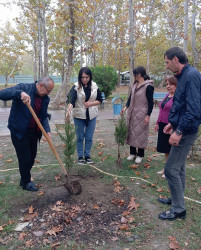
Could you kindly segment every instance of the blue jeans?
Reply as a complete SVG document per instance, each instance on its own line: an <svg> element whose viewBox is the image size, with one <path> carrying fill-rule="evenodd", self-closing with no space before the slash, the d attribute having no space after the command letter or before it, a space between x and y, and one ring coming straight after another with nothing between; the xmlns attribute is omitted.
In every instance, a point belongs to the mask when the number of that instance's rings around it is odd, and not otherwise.
<svg viewBox="0 0 201 250"><path fill-rule="evenodd" d="M186 174L185 167L185 163L187 155L196 138L196 134L193 134L189 135L183 135L179 143L179 146L172 146L166 163L165 166L165 175L168 182L172 200L172 208L175 212L180 213L184 211L185 209L184 197L185 183L185 178Z"/></svg>
<svg viewBox="0 0 201 250"><path fill-rule="evenodd" d="M75 118L74 117L74 122L76 131L77 139L77 151L78 157L83 157L83 147L84 149L84 157L90 157L91 148L93 143L93 136L96 125L96 117L93 119L88 121L88 125L86 127L86 120ZM84 146L84 138L85 140L85 149Z"/></svg>

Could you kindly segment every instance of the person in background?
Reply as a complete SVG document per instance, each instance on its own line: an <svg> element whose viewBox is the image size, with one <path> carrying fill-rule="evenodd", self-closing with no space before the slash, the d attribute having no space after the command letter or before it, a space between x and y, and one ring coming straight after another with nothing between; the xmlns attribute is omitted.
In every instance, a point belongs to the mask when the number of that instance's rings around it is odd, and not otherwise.
<svg viewBox="0 0 201 250"><path fill-rule="evenodd" d="M186 216L186 212L184 199L185 183L185 162L190 149L192 146L196 138L199 126L201 123L201 74L194 68L188 64L188 58L182 49L178 47L172 47L165 52L164 57L166 64L166 68L172 71L177 79L178 82L173 101L173 105L170 111L168 119L169 123L164 127L164 133L171 134L169 142L172 146L167 160L165 166L165 176L168 182L171 196L171 198L163 199L158 198L158 201L164 204L171 204L171 209L163 212L158 215L158 218L162 220L169 220L171 221L180 218L184 219Z"/></svg>
<svg viewBox="0 0 201 250"><path fill-rule="evenodd" d="M11 133L11 139L16 151L17 156L19 165L19 169L21 177L20 184L24 190L31 191L38 191L38 189L34 182L31 181L31 174L30 172L34 164L37 151L37 145L38 141L42 136L42 132L39 130L37 125L28 108L25 104L27 101L31 105L42 124L45 130L48 134L50 138L51 137L47 111L48 105L50 100L48 96L54 88L54 81L48 77L44 77L37 82L30 84L22 83L10 88L5 89L0 91L0 100L7 101L12 99L12 104L8 122L8 127Z"/></svg>
<svg viewBox="0 0 201 250"><path fill-rule="evenodd" d="M169 113L172 107L173 103L173 99L177 84L177 79L173 76L168 76L170 77L166 78L166 86L168 93L162 101L160 102L159 107L159 115L156 124L154 128L157 133L158 130L157 150L157 152L164 153L165 155L165 161L166 163L171 147L171 145L169 143L169 139L170 135L163 132L164 127L168 124L168 119ZM163 178L165 177L164 173L164 169L160 170L162 171L157 172L157 174L161 174Z"/></svg>
<svg viewBox="0 0 201 250"><path fill-rule="evenodd" d="M131 93L129 98L126 104L126 107L122 109L123 114L127 109L127 119L128 131L127 144L130 145L130 154L126 159L130 161L135 159L135 163L141 163L144 156L144 151L147 146L148 140L149 126L150 116L152 112L153 108L153 93L154 91L153 82L146 73L145 67L141 66L137 66L139 67L134 68L133 72L135 81L132 87Z"/></svg>
<svg viewBox="0 0 201 250"><path fill-rule="evenodd" d="M91 150L93 142L93 136L96 125L96 119L98 115L98 109L97 105L102 104L102 98L101 93L96 83L92 81L92 74L91 70L87 67L82 67L79 72L78 76L78 80L72 88L67 96L68 109L67 110L66 119L68 120L72 110L72 115L74 119L74 122L76 130L77 140L77 144L78 164L83 164L85 163L92 164L93 162L91 158ZM85 145L83 144L85 139Z"/></svg>

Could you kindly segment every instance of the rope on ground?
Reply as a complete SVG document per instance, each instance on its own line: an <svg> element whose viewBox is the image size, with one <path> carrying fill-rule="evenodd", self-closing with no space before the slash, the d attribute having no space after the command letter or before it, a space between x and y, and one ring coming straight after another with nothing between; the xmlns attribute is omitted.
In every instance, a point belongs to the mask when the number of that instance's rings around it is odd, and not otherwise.
<svg viewBox="0 0 201 250"><path fill-rule="evenodd" d="M41 165L33 166L33 168L45 167L50 166L56 166L60 164L48 164L46 165ZM19 170L19 168L11 168L13 169L8 169L0 170L0 172L6 172L15 170Z"/></svg>
<svg viewBox="0 0 201 250"><path fill-rule="evenodd" d="M92 165L88 164L82 164L85 165L90 166L92 168L103 174L113 177L118 178L124 178L135 179L140 180L147 183L151 185L152 185L154 184L142 178L136 177L125 176L121 176L113 174L108 173ZM33 166L33 168L46 167L50 165L51 166L55 166L60 164L49 164L47 165L41 165ZM196 203L201 204L201 202L184 196L185 199ZM10 169L0 170L0 172L6 172L14 170L18 170L18 168L14 168ZM160 188L157 186L156 186L156 187Z"/></svg>
<svg viewBox="0 0 201 250"><path fill-rule="evenodd" d="M111 176L117 178L127 178L140 180L150 184L150 185L154 184L142 178L136 177L124 176L120 176L108 173L102 170L101 170L94 166L89 164L83 164L89 166L94 169L106 175ZM191 201L195 202L196 203L201 204L201 202L197 200L192 199L188 197L186 197L184 196L185 199Z"/></svg>

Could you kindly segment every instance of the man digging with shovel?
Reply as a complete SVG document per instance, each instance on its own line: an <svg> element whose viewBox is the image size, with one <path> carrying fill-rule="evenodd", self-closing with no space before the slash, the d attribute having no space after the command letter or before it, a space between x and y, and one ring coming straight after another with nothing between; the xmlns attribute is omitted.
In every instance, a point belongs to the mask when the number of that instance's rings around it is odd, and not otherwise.
<svg viewBox="0 0 201 250"><path fill-rule="evenodd" d="M12 104L10 113L8 121L8 127L11 133L11 139L16 151L17 156L19 165L19 169L21 177L20 185L24 189L28 191L38 191L38 189L35 184L35 183L31 181L31 169L34 164L37 151L37 143L40 139L42 135L41 129L39 129L26 104L28 102L32 107L43 126L49 137L51 137L47 110L49 103L50 99L48 96L54 88L54 81L49 77L44 77L37 82L30 84L22 83L10 88L4 89L0 91L0 100L7 101L12 99Z"/></svg>

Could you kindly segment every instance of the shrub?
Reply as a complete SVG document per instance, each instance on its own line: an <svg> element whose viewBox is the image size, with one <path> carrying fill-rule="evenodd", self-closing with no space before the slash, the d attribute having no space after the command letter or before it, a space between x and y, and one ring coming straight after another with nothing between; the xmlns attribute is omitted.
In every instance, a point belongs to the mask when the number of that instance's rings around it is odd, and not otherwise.
<svg viewBox="0 0 201 250"><path fill-rule="evenodd" d="M101 92L104 92L106 98L110 95L115 88L118 82L118 75L114 68L109 66L97 66L95 67L91 67L92 74L93 78L93 81L96 82Z"/></svg>

